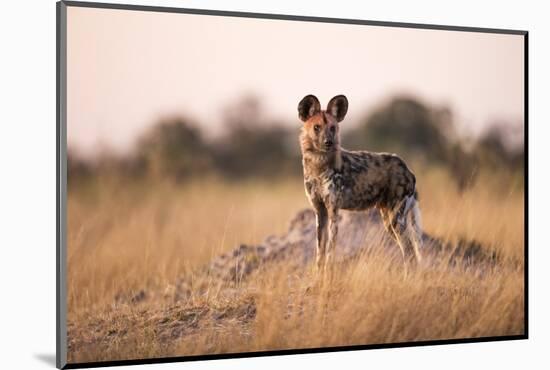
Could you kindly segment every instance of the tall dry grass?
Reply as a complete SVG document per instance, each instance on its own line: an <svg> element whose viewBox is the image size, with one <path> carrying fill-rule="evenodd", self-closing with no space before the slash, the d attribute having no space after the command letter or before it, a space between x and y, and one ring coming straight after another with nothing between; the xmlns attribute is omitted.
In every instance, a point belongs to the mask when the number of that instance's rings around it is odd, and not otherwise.
<svg viewBox="0 0 550 370"><path fill-rule="evenodd" d="M132 294L143 289L160 291L209 262L214 257L242 243L258 243L271 234L282 234L297 211L308 206L300 180L225 182L214 177L180 185L169 183L132 183L113 177L103 177L92 183L73 184L68 194L68 321L73 343L69 349L70 362L317 347L522 334L524 330L523 249L523 190L521 179L507 174L483 173L474 187L459 195L445 173L434 169L425 169L418 173L424 227L427 232L447 240L459 238L475 239L501 257L496 267L479 272L463 266L440 265L411 271L405 277L401 264L389 258L381 249L348 263L335 265L322 277L311 272L297 273L281 262L224 291L214 288L191 294L189 298L177 303L154 299L138 305L115 304L120 293ZM172 333L178 332L167 340L163 333Z"/></svg>
<svg viewBox="0 0 550 370"><path fill-rule="evenodd" d="M269 235L284 232L297 210L308 206L300 182L284 181L275 184L267 182L248 182L230 183L211 178L180 186L172 183L131 183L115 178L101 178L94 184L87 184L68 192L68 312L76 312L102 306L112 302L116 294L122 290L137 290L151 285L162 286L171 283L179 276L207 263L214 257L242 243L257 243Z"/></svg>

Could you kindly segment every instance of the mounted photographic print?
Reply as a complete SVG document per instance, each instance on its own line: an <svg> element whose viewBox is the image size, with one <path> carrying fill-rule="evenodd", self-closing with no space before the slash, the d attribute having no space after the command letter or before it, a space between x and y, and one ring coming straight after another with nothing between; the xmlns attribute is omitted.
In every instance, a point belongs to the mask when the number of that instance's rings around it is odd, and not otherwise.
<svg viewBox="0 0 550 370"><path fill-rule="evenodd" d="M289 354L527 338L527 32L338 19L61 1L58 5L58 151L57 366L67 368Z"/></svg>

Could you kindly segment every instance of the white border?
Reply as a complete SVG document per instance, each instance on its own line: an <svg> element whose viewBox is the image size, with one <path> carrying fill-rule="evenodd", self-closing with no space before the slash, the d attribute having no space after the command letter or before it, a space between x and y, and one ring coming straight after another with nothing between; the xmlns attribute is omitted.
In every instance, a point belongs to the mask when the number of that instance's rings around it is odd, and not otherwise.
<svg viewBox="0 0 550 370"><path fill-rule="evenodd" d="M2 336L4 340L2 366L8 368L52 368L55 349L55 73L55 0L28 0L7 2L2 13L2 87L2 143L0 147L2 162L1 221L2 273ZM128 1L122 3L313 16L497 28L525 29L530 31L530 90L530 187L530 341L520 341L468 344L246 359L220 360L196 363L147 365L151 368L226 369L289 368L388 368L457 369L484 368L517 369L526 365L530 368L543 368L548 365L546 353L550 337L548 281L550 269L545 265L550 259L545 224L549 199L546 195L550 179L544 150L547 145L550 116L547 110L550 60L550 29L543 3L484 1L462 1L453 3L436 1L388 1L371 3L342 0L335 2L277 0L259 2L250 0L215 1L211 0L187 1Z"/></svg>

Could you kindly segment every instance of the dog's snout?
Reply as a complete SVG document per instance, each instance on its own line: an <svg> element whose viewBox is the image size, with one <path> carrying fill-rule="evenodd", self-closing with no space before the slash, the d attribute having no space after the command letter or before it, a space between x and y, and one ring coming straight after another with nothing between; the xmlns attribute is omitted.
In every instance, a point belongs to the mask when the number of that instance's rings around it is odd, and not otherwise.
<svg viewBox="0 0 550 370"><path fill-rule="evenodd" d="M328 139L324 141L324 145L327 147L331 147L333 145L333 141L332 140L328 140Z"/></svg>

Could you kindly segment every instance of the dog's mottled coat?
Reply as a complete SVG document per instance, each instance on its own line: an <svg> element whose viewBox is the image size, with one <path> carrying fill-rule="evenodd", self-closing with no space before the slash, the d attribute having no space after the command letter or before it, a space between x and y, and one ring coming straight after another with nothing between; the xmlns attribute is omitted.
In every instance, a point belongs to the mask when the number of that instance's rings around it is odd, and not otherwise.
<svg viewBox="0 0 550 370"><path fill-rule="evenodd" d="M348 151L341 148L339 141L339 124L344 118L347 112L348 104L346 97L342 95L336 96L328 103L326 111L321 110L320 103L314 95L307 95L298 105L299 118L304 122L300 137L305 188L308 198L316 213L317 219L317 265L321 269L334 247L338 231L338 213L340 209L357 211L366 210L373 207L379 209L386 229L397 242L406 261L410 259L420 261L421 236L420 213L418 208L415 176L402 159L393 154L362 151Z"/></svg>

